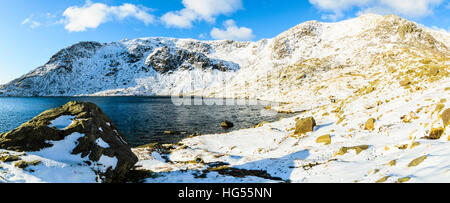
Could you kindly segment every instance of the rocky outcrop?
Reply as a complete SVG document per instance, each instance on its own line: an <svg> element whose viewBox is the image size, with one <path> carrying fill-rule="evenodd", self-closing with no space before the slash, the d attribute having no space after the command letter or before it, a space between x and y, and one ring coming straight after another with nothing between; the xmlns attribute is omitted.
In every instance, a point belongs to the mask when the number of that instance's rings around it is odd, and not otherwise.
<svg viewBox="0 0 450 203"><path fill-rule="evenodd" d="M69 136L75 135L80 135L76 141L74 147L71 152L72 155L79 155L84 161L79 165L84 165L91 168L99 178L98 182L120 182L128 171L133 167L138 160L131 150L124 137L119 130L98 106L92 103L74 102L69 102L64 106L46 111L12 131L0 135L0 148L8 150L23 152L36 152L47 148L54 147L54 143L58 144ZM106 166L103 160L110 160L111 165Z"/></svg>
<svg viewBox="0 0 450 203"><path fill-rule="evenodd" d="M172 49L166 46L155 50L155 52L148 57L145 63L147 66L152 67L158 72L162 74L179 69L184 69L189 70L195 68L208 69L212 69L222 71L229 71L231 70L224 61L216 60L208 58L205 54L198 52L192 52L185 49Z"/></svg>

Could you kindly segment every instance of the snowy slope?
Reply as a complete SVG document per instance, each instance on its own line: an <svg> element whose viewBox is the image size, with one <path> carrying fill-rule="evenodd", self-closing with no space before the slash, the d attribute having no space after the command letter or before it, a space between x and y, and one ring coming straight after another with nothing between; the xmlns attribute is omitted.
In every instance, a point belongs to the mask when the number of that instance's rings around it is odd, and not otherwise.
<svg viewBox="0 0 450 203"><path fill-rule="evenodd" d="M393 93L395 97L390 101L376 105L377 101L386 99L391 100L390 95L375 93L369 97L362 97L346 102L340 113L331 113L342 104L332 104L312 109L296 117L283 119L277 122L265 124L261 127L241 130L225 134L208 135L185 139L176 145L172 146L170 151L150 148L138 148L133 151L141 158L137 164L140 168L154 172L156 177L146 179L146 182L341 182L351 183L356 182L450 182L450 127L445 128L441 138L433 140L425 139L433 128L444 127L440 115L443 110L439 106L450 107L450 81L447 77L445 80L431 86L426 90L413 93L399 89ZM318 126L311 132L303 136L293 135L296 119L313 116L316 120ZM338 153L342 147L364 146L368 148L358 153L354 150L350 150L344 155ZM374 131L364 130L364 123L371 117L376 119ZM327 134L331 136L331 144L327 145L315 142L317 138ZM251 173L247 170L260 171ZM417 166L410 164L418 162ZM414 160L422 158L420 162Z"/></svg>
<svg viewBox="0 0 450 203"><path fill-rule="evenodd" d="M225 134L206 135L187 139L165 149L150 147L133 149L140 159L139 168L155 172L157 177L145 179L149 182L294 182L450 182L450 130L443 122L444 112L450 112L450 69L449 34L420 27L395 16L364 15L358 18L336 23L307 22L296 27L267 42L272 51L265 54L272 64L266 61L258 66L240 70L226 87L215 87L194 93L209 96L251 97L285 102L266 111L305 111L301 115L266 124ZM294 134L297 119L313 116L318 124L313 131L301 136ZM325 135L331 136L331 142L328 146L317 142L317 138ZM374 130L365 130L365 123L371 118L375 119ZM427 139L431 134L441 130L441 137L433 139Z"/></svg>
<svg viewBox="0 0 450 203"><path fill-rule="evenodd" d="M448 57L449 34L419 27L415 24L395 16L384 16L369 14L357 18L335 23L322 23L315 21L303 23L287 31L272 39L265 39L257 42L213 41L200 41L188 39L156 38L146 38L102 44L94 42L83 42L64 49L53 56L48 63L26 75L0 87L0 95L16 96L101 95L168 95L191 94L215 97L248 97L267 100L275 100L288 102L304 100L303 95L312 94L314 89L320 86L321 75L325 75L329 70L358 68L358 72L370 72L374 66L386 64L374 64L379 55L406 49L415 54L423 55L429 52L438 52ZM351 90L338 88L337 96L350 94ZM398 53L398 59L410 57L410 53ZM318 96L310 99L320 102L327 98ZM311 84L311 88L302 88L306 84Z"/></svg>

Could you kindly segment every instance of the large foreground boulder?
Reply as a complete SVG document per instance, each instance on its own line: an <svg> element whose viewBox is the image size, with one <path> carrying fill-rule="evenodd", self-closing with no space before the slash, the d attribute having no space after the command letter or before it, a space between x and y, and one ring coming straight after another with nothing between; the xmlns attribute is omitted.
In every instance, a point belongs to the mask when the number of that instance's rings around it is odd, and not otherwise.
<svg viewBox="0 0 450 203"><path fill-rule="evenodd" d="M51 153L62 153L66 152L68 156L75 155L80 156L81 163L75 163L91 168L97 176L98 182L118 182L122 181L126 173L134 166L138 159L131 150L124 137L117 128L99 107L92 103L74 102L69 102L64 106L46 111L12 131L4 134L0 134L0 148L13 151L22 152L29 152L48 151ZM66 151L62 150L57 150L68 148L70 149ZM65 145L63 146L53 146L55 145Z"/></svg>
<svg viewBox="0 0 450 203"><path fill-rule="evenodd" d="M294 134L300 136L313 131L315 126L316 126L316 122L314 118L312 117L307 117L309 118L305 118L297 120L297 121Z"/></svg>

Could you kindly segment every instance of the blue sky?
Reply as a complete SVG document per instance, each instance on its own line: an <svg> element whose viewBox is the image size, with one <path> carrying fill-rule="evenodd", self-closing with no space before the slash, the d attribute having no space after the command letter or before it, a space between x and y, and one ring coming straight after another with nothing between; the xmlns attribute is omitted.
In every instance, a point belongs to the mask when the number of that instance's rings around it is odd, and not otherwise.
<svg viewBox="0 0 450 203"><path fill-rule="evenodd" d="M12 1L0 1L0 85L24 74L45 63L55 53L62 48L81 41L91 41L108 42L134 38L159 36L208 40L214 39L257 40L264 38L271 38L288 29L305 21L314 20L330 22L352 18L364 13L371 12L383 14L396 14L424 25L438 29L450 30L450 4L448 0L293 0L115 0L16 0Z"/></svg>

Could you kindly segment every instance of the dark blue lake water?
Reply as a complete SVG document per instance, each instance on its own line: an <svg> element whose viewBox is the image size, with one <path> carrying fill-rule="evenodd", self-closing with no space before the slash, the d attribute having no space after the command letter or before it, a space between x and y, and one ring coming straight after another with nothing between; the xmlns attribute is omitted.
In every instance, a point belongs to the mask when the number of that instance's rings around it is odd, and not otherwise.
<svg viewBox="0 0 450 203"><path fill-rule="evenodd" d="M127 138L130 144L134 146L157 142L162 143L175 143L181 139L195 133L200 134L222 133L234 130L252 127L262 121L275 121L282 117L288 115L276 113L267 113L264 107L269 104L247 105L175 105L170 97L46 97L34 98L0 97L0 132L6 132L16 128L23 123L28 121L42 112L49 109L58 107L70 101L81 101L92 102L98 105L110 118ZM230 129L224 129L220 125L223 120L231 121L236 125ZM214 99L204 99L205 103L220 103L224 100ZM233 100L239 104L247 104L252 101L240 100ZM172 131L176 134L164 134L164 131ZM186 103L195 103L190 101Z"/></svg>

